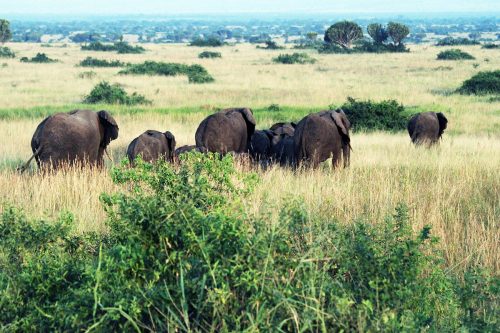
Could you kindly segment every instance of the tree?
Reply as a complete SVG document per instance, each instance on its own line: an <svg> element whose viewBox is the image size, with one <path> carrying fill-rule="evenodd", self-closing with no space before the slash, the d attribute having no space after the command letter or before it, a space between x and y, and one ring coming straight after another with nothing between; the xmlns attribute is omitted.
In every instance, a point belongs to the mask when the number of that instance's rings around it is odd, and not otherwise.
<svg viewBox="0 0 500 333"><path fill-rule="evenodd" d="M334 24L328 28L326 32L325 31L324 41L328 43L332 43L337 44L346 49L350 48L352 43L353 42L363 37L363 33L360 26L354 22L348 21L343 21Z"/></svg>
<svg viewBox="0 0 500 333"><path fill-rule="evenodd" d="M389 35L386 28L384 28L381 24L377 23L372 23L374 24L369 24L367 28L367 31L370 36L374 41L375 44L382 44L386 41L389 36Z"/></svg>
<svg viewBox="0 0 500 333"><path fill-rule="evenodd" d="M306 36L308 40L312 41L316 41L318 34L317 32L310 32L306 33Z"/></svg>
<svg viewBox="0 0 500 333"><path fill-rule="evenodd" d="M403 39L405 39L409 34L409 29L406 25L398 23L393 22L389 22L387 26L387 31L389 35L393 41L396 46L400 46L402 43Z"/></svg>
<svg viewBox="0 0 500 333"><path fill-rule="evenodd" d="M0 43L3 44L8 41L12 38L12 34L10 28L10 23L9 21L4 19L0 19Z"/></svg>

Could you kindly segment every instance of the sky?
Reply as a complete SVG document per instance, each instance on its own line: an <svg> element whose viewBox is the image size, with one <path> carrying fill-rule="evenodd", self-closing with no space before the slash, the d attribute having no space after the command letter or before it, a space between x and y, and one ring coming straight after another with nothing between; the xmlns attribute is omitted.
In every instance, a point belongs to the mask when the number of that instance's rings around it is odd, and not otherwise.
<svg viewBox="0 0 500 333"><path fill-rule="evenodd" d="M392 13L445 12L477 12L496 13L500 12L500 0L348 0L213 0L144 0L140 1L134 0L0 0L0 15L5 14L39 14L48 15L75 14L126 15L135 14L158 15L200 13L220 13L229 12L233 13L278 12L290 12L299 13L303 12L370 13Z"/></svg>

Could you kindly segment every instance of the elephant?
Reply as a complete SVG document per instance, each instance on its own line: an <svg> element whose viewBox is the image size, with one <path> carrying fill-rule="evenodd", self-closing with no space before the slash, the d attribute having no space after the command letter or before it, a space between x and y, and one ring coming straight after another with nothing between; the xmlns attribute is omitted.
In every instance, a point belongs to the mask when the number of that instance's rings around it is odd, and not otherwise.
<svg viewBox="0 0 500 333"><path fill-rule="evenodd" d="M195 147L197 146L195 145L185 145L180 147L175 150L175 156L179 156L182 154L193 151L204 153L207 151L202 148Z"/></svg>
<svg viewBox="0 0 500 333"><path fill-rule="evenodd" d="M282 166L293 166L295 162L294 143L293 138L297 124L292 122L290 123L278 123L273 125L270 129L274 134L271 143L271 158Z"/></svg>
<svg viewBox="0 0 500 333"><path fill-rule="evenodd" d="M143 160L150 163L156 162L159 159L164 159L172 163L173 161L176 143L174 135L168 131L164 133L154 130L147 130L129 144L127 151L127 155L131 164L139 154Z"/></svg>
<svg viewBox="0 0 500 333"><path fill-rule="evenodd" d="M256 122L253 116L252 110L248 108L230 108L211 115L204 119L200 124L195 135L196 147L205 149L209 152L215 152L222 155L229 152L244 153L248 152L251 138L255 130Z"/></svg>
<svg viewBox="0 0 500 333"><path fill-rule="evenodd" d="M283 163L281 163L282 155L284 158L284 141L291 141L289 139L293 136L296 124L294 123L277 123L272 125L270 129L255 131L253 137L252 135L249 151L253 159L257 161L267 161L271 160L275 161L279 161L281 165L287 164L287 158L283 159Z"/></svg>
<svg viewBox="0 0 500 333"><path fill-rule="evenodd" d="M427 112L419 113L415 115L409 120L407 128L412 142L417 145L424 144L430 146L437 143L441 137L444 131L447 127L448 120L443 113Z"/></svg>
<svg viewBox="0 0 500 333"><path fill-rule="evenodd" d="M322 111L318 113L310 114L302 119L297 125L293 138L294 146L294 152L296 160L296 166L302 164L309 165L315 168L322 162L332 157L332 165L336 168L339 164L342 153L344 168L349 165L351 145L349 131L351 124L342 109L334 110Z"/></svg>
<svg viewBox="0 0 500 333"><path fill-rule="evenodd" d="M19 169L23 172L29 165L34 157L39 167L56 169L66 164L73 164L77 163L88 164L95 166L103 166L103 155L110 142L118 138L119 128L114 118L106 111L95 112L90 110L74 110L67 113L58 113L45 118L37 127L31 141L33 155L24 166Z"/></svg>

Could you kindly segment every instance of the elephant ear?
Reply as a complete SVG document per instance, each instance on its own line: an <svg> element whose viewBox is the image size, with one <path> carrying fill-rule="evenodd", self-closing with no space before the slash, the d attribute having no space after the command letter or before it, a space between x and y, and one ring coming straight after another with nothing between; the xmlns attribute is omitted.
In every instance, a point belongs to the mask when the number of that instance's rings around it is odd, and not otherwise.
<svg viewBox="0 0 500 333"><path fill-rule="evenodd" d="M247 129L248 137L249 141L251 137L255 131L256 123L251 109L247 108L244 108L240 110L240 111L244 118L247 124Z"/></svg>
<svg viewBox="0 0 500 333"><path fill-rule="evenodd" d="M272 139L275 134L272 130L263 130L263 131L265 134L269 139L270 140Z"/></svg>
<svg viewBox="0 0 500 333"><path fill-rule="evenodd" d="M343 112L332 111L331 113L330 113L333 120L343 135L349 137L349 134L348 129L349 131L350 124L347 119L347 118Z"/></svg>
<svg viewBox="0 0 500 333"><path fill-rule="evenodd" d="M98 116L102 126L103 126L104 130L104 135L103 139L101 143L101 146L105 148L111 141L117 139L118 137L119 128L115 120L107 111L103 110L98 112Z"/></svg>
<svg viewBox="0 0 500 333"><path fill-rule="evenodd" d="M447 119L444 115L443 113L438 113L436 114L439 122L439 136L440 138L444 131L447 127L448 120Z"/></svg>
<svg viewBox="0 0 500 333"><path fill-rule="evenodd" d="M164 134L167 140L168 146L170 152L169 157L173 156L175 149L176 145L175 136L169 131L168 131L164 133Z"/></svg>

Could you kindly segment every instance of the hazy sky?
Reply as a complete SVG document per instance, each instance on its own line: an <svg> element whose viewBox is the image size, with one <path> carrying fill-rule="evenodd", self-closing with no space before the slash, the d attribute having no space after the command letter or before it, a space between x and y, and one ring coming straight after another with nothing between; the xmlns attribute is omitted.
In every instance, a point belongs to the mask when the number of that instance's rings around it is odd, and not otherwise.
<svg viewBox="0 0 500 333"><path fill-rule="evenodd" d="M500 0L350 0L217 0L144 0L140 1L134 0L0 0L0 17L2 13L31 14L153 14L158 15L178 13L231 12L323 12L327 11L336 12L401 12L500 12Z"/></svg>

